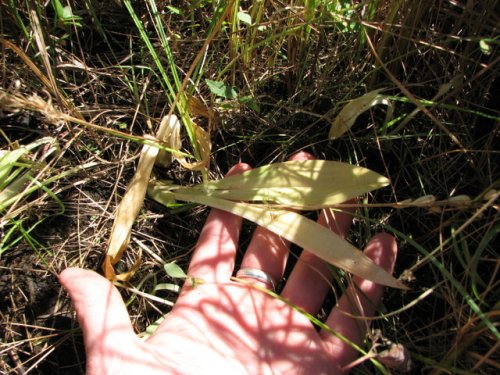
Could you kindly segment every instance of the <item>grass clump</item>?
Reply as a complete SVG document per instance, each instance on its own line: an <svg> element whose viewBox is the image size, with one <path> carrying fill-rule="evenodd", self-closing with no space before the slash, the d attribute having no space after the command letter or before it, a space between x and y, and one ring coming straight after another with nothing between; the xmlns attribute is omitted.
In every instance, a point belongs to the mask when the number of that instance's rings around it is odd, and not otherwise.
<svg viewBox="0 0 500 375"><path fill-rule="evenodd" d="M203 161L197 128L209 135L211 156L195 171L176 163L156 171L160 178L185 186L219 178L230 166L241 160L257 166L285 160L294 151L305 149L319 158L361 165L388 177L392 184L360 200L352 241L361 248L376 231L387 231L397 236L401 249L396 275L403 273L410 291L387 290L382 318L372 323L383 335L369 334L364 349L386 340L404 345L412 360L411 372L490 374L498 370L498 299L499 164L498 57L498 23L494 1L305 1L282 2L258 0L167 2L158 0L97 2L93 0L40 2L3 1L0 6L1 87L0 92L0 194L24 177L15 194L0 201L0 261L1 371L7 373L83 373L84 363L81 336L75 327L68 301L59 291L55 276L69 264L98 270L112 226L114 212L134 172L141 145L154 143L168 151L169 146L146 136L155 134L161 118L172 112L181 119L182 156L192 165ZM135 277L122 288L135 325L140 333L153 326L175 300L179 283L165 272L164 265L173 262L184 267L207 210L179 203L167 210L148 200L134 223L128 255L117 266L128 270L139 256L143 263ZM329 141L329 130L349 103L379 88L386 105L363 108L345 133ZM356 368L354 373L374 373L369 361Z"/></svg>

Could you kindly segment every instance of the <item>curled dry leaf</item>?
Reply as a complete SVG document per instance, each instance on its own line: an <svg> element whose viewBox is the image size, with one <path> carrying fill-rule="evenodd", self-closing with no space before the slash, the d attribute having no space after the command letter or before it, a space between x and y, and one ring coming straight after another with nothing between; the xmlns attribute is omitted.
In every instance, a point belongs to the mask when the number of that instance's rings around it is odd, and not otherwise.
<svg viewBox="0 0 500 375"><path fill-rule="evenodd" d="M210 157L211 145L209 133L199 126L193 123L193 126L195 130L196 140L198 144L198 150L200 154L200 160L195 162L188 162L185 158L181 157L177 157L177 159L181 165L187 169L197 171L202 170L208 167L210 161Z"/></svg>
<svg viewBox="0 0 500 375"><path fill-rule="evenodd" d="M197 98L193 96L191 96L188 101L189 110L192 116L198 116L206 118L210 120L213 120L215 116L213 110L207 106L207 105Z"/></svg>
<svg viewBox="0 0 500 375"><path fill-rule="evenodd" d="M105 276L111 280L128 280L133 274L139 265L137 261L130 271L119 275L115 273L113 267L121 258L128 245L133 224L142 207L148 186L153 166L156 163L165 166L171 163L174 156L186 168L193 170L205 169L209 162L210 152L210 142L208 133L198 126L194 124L201 160L193 163L187 162L182 156L168 155L153 145L145 145L142 150L136 172L117 210L114 221L103 266ZM179 150L181 146L180 135L180 123L175 115L163 117L156 135L156 140L162 142L167 147L174 150Z"/></svg>
<svg viewBox="0 0 500 375"><path fill-rule="evenodd" d="M160 129L164 128L163 138L159 140L162 141L166 147L175 150L180 150L181 146L181 140L180 135L181 123L175 115L169 116L164 116L160 124ZM156 158L155 165L163 167L168 167L172 163L175 158L175 156L168 152L164 150L160 150Z"/></svg>
<svg viewBox="0 0 500 375"><path fill-rule="evenodd" d="M381 95L380 92L384 89L378 89L369 92L362 96L354 99L344 106L340 112L334 120L330 129L328 138L332 140L340 137L352 127L359 116L367 110L376 105L383 104L389 106L386 118L388 122L392 116L393 106L386 95Z"/></svg>
<svg viewBox="0 0 500 375"><path fill-rule="evenodd" d="M191 96L188 101L189 111L192 116L197 116L202 117L208 119L208 127L209 131L218 128L218 117L215 111L199 99L193 96Z"/></svg>
<svg viewBox="0 0 500 375"><path fill-rule="evenodd" d="M388 348L382 351L377 354L377 359L386 366L390 368L398 370L402 372L410 372L412 365L411 357L409 352L405 346L399 343L389 343Z"/></svg>
<svg viewBox="0 0 500 375"><path fill-rule="evenodd" d="M106 277L111 280L126 280L132 276L133 271L120 275L115 274L113 267L121 258L128 245L130 238L132 226L143 204L147 189L152 169L159 152L159 148L149 145L145 145L142 150L136 172L123 198L118 207L108 243L108 247L103 265L103 270ZM171 122L175 120L171 118L164 118L160 125L155 139L163 140ZM133 268L138 268L137 261Z"/></svg>
<svg viewBox="0 0 500 375"><path fill-rule="evenodd" d="M373 336L373 346L370 352L375 354L376 358L387 367L403 372L409 372L412 367L412 362L410 353L406 347L402 344L393 342L383 335L383 333L379 330L375 330Z"/></svg>

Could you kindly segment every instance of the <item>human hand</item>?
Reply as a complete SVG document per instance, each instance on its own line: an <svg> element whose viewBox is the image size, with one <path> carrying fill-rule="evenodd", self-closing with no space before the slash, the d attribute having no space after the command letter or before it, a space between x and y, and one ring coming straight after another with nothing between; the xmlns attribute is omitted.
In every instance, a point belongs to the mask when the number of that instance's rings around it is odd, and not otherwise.
<svg viewBox="0 0 500 375"><path fill-rule="evenodd" d="M242 219L227 212L212 209L202 231L188 270L188 275L204 280L203 284L193 287L186 283L174 307L153 335L145 340L138 339L133 330L127 310L117 289L108 281L94 272L70 267L60 274L60 282L67 290L73 302L83 332L87 357L87 374L200 374L208 371L221 374L329 374L342 373L342 368L357 358L356 351L331 333L323 331L317 332L306 317L288 304L251 285L231 280L235 265L235 259ZM366 280L354 277L354 285L349 286L327 319L326 324L353 342L361 343L367 328L366 321L351 316L372 316L382 296L383 287ZM331 273L324 262L307 251L303 251L284 287L281 296L311 314L318 312L330 287ZM289 252L289 242L259 226L255 232L242 261L241 268L260 269L276 281L282 278ZM392 273L397 251L394 238L386 234L378 234L369 243L364 251L375 263ZM346 234L352 220L349 214L323 210L318 221L342 236ZM243 163L231 168L230 174L240 173L251 168ZM294 160L312 158L309 154L301 153L294 156ZM253 279L258 286L270 288L270 283Z"/></svg>

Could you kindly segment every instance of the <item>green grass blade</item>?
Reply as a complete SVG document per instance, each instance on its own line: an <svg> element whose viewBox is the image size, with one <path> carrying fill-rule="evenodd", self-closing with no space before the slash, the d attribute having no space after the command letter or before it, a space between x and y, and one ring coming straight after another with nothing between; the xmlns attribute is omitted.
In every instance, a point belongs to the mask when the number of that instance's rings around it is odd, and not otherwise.
<svg viewBox="0 0 500 375"><path fill-rule="evenodd" d="M448 281L462 297L471 309L480 319L484 324L496 338L498 340L500 340L500 333L495 325L482 310L465 288L446 268L433 254L441 249L448 244L452 240L451 237L447 238L439 247L431 252L428 251L414 240L410 237L388 225L384 225L385 229L391 231L392 233L400 238L404 238L408 243L416 249L423 255L431 261L431 262L439 271L443 275L444 279Z"/></svg>

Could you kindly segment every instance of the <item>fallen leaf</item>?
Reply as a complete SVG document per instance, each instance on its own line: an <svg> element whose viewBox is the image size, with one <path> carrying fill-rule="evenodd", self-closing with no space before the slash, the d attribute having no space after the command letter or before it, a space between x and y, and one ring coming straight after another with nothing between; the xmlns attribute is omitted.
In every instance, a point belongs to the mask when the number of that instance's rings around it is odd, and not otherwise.
<svg viewBox="0 0 500 375"><path fill-rule="evenodd" d="M338 138L346 132L352 127L359 116L367 110L376 105L383 104L389 106L388 114L392 117L392 104L386 95L381 95L380 92L384 89L378 89L369 92L360 97L353 99L347 104L342 109L333 122L329 132L328 138L332 140ZM386 121L390 120L388 117Z"/></svg>

